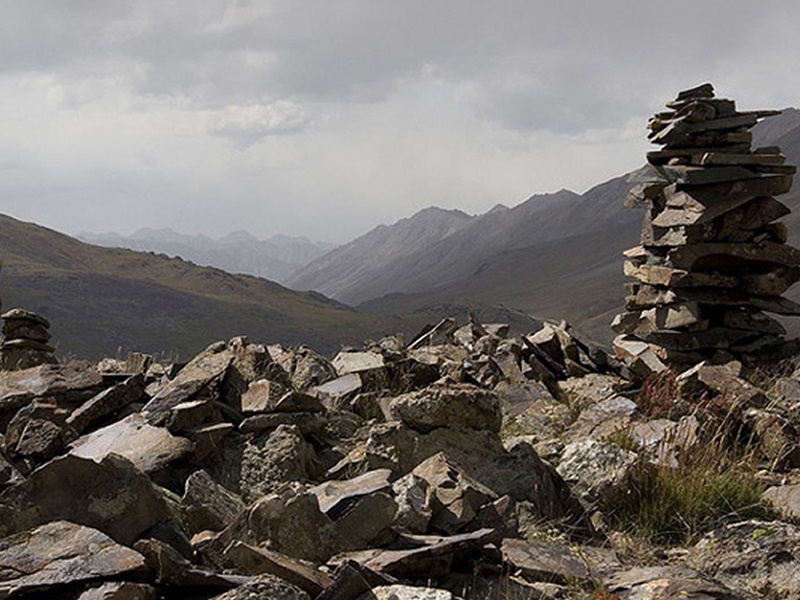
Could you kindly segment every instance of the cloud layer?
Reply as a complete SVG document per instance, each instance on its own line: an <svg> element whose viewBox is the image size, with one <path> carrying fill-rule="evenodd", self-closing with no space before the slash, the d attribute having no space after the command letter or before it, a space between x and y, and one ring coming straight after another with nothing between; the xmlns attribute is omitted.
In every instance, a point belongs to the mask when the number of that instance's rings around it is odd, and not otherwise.
<svg viewBox="0 0 800 600"><path fill-rule="evenodd" d="M595 3L573 0L424 1L342 0L202 0L119 2L28 0L5 7L0 33L0 211L69 232L114 230L124 233L145 225L213 235L244 228L259 236L284 233L341 242L432 204L481 213L499 202L512 205L535 193L567 187L579 191L638 166L646 149L645 120L680 89L713 80L720 95L736 98L744 108L777 108L800 104L800 81L791 74L800 45L793 27L800 16L800 5L774 1L710 0L661 3L621 0Z"/></svg>

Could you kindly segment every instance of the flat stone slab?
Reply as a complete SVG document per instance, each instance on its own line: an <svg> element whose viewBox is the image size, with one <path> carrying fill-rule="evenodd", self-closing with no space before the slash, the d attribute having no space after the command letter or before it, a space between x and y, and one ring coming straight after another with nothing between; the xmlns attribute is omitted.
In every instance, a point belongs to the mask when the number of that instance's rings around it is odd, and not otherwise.
<svg viewBox="0 0 800 600"><path fill-rule="evenodd" d="M384 368L385 364L384 359L381 354L373 352L341 352L333 359L332 363L339 376L345 375L351 373L356 373Z"/></svg>
<svg viewBox="0 0 800 600"><path fill-rule="evenodd" d="M321 511L327 514L339 504L348 500L386 489L391 487L389 480L392 474L391 469L377 469L355 478L342 481L335 480L327 481L308 490L317 497Z"/></svg>
<svg viewBox="0 0 800 600"><path fill-rule="evenodd" d="M53 598L60 597L58 590L64 586L82 581L116 577L136 572L144 568L145 562L141 554L117 543L100 531L66 521L56 521L0 540L0 598L10 598L35 592L44 593Z"/></svg>
<svg viewBox="0 0 800 600"><path fill-rule="evenodd" d="M137 469L145 473L156 471L167 464L193 451L193 444L185 438L174 436L165 428L149 425L142 415L135 413L122 420L80 438L71 445L70 454L98 461L113 453L124 457L131 461Z"/></svg>

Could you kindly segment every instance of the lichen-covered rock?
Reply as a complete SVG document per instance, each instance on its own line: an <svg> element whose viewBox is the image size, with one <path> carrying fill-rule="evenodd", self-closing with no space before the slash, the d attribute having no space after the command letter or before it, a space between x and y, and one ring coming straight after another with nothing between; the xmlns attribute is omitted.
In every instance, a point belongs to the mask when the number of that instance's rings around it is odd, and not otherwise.
<svg viewBox="0 0 800 600"><path fill-rule="evenodd" d="M54 521L0 540L0 598L18 597L35 592L54 598L62 596L68 586L77 582L132 575L144 569L144 558L138 553L115 542L100 531L65 521Z"/></svg>
<svg viewBox="0 0 800 600"><path fill-rule="evenodd" d="M759 598L786 599L800 598L800 530L793 525L777 521L772 522L751 520L726 526L705 535L690 551L686 559L689 566L735 589L744 590Z"/></svg>
<svg viewBox="0 0 800 600"><path fill-rule="evenodd" d="M464 427L479 430L499 432L502 425L502 415L499 399L490 391L466 384L459 385L433 385L420 391L398 396L389 405L390 418L401 421L410 427L424 433L440 427Z"/></svg>
<svg viewBox="0 0 800 600"><path fill-rule="evenodd" d="M308 594L297 587L283 580L271 575L260 575L252 581L234 589L216 596L209 600L263 600L269 598L285 600L312 600Z"/></svg>
<svg viewBox="0 0 800 600"><path fill-rule="evenodd" d="M596 506L604 510L612 509L629 493L636 474L639 459L636 453L624 450L617 444L592 440L586 440L567 445L557 469L559 473L583 502L588 506Z"/></svg>

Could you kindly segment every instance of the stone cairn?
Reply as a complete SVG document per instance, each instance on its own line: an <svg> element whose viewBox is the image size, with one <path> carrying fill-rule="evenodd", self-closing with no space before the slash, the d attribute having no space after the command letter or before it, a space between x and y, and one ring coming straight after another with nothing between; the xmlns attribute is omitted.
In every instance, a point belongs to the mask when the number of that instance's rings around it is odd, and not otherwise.
<svg viewBox="0 0 800 600"><path fill-rule="evenodd" d="M50 337L49 329L50 323L44 318L34 313L16 308L2 314L4 339L0 349L0 368L7 370L15 370L28 368L44 364L53 364L57 362L54 355L55 349L48 344Z"/></svg>
<svg viewBox="0 0 800 600"><path fill-rule="evenodd" d="M785 157L777 147L751 149L751 128L763 118L781 113L777 110L737 112L734 101L715 97L711 83L678 93L677 98L665 105L671 110L656 114L648 123L650 141L663 147L647 154L647 165L632 175L633 186L626 201L627 206L647 205L640 245L625 252L624 274L638 281L627 284L626 312L616 317L611 327L619 334L614 343L619 356L629 356L632 345L647 343L662 362L675 366L709 359L719 352L749 362L788 349L783 325L765 313L800 316L800 305L780 296L800 278L800 251L786 244L787 228L777 221L791 211L773 197L788 192L797 167L784 164Z"/></svg>

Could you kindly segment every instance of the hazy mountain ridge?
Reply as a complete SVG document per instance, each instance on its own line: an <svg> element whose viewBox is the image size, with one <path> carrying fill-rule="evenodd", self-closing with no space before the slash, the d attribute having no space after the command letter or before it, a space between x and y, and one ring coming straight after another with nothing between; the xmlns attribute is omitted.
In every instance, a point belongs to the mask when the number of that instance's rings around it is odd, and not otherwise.
<svg viewBox="0 0 800 600"><path fill-rule="evenodd" d="M189 235L176 232L168 228L158 229L143 228L126 237L113 232L105 233L81 232L77 237L84 242L107 247L127 248L133 250L166 254L172 257L179 257L202 266L213 266L229 272L247 274L281 282L298 269L335 248L334 244L311 241L307 238L278 235L262 240L245 231L236 231L217 239L202 235Z"/></svg>

